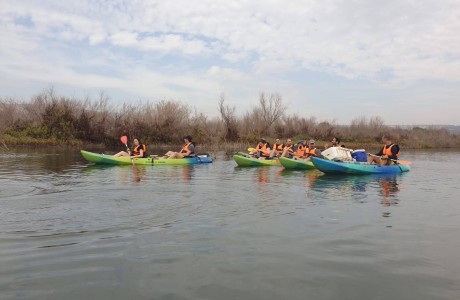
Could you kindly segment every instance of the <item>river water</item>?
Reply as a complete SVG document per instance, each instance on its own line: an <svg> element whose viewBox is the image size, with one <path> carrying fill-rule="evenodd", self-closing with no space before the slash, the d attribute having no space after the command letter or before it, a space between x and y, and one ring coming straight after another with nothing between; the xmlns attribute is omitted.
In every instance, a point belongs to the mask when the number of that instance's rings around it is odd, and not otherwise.
<svg viewBox="0 0 460 300"><path fill-rule="evenodd" d="M0 299L355 299L460 299L460 191L460 152L405 151L403 159L413 161L411 172L395 176L325 176L318 171L286 171L280 167L240 168L225 153L215 153L214 164L185 167L163 166L123 166L101 167L87 163L75 150L14 149L0 152Z"/></svg>

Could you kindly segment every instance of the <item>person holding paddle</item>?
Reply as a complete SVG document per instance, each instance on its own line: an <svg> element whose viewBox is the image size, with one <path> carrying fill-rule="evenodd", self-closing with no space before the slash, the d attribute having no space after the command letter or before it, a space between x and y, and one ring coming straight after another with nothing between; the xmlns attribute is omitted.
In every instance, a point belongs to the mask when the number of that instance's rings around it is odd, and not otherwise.
<svg viewBox="0 0 460 300"><path fill-rule="evenodd" d="M138 158L147 157L146 148L147 147L143 144L141 142L138 138L134 138L133 141L133 147L131 150L127 145L127 137L126 140L124 141L123 141L127 148L127 151L121 151L114 155L116 157L125 157Z"/></svg>
<svg viewBox="0 0 460 300"><path fill-rule="evenodd" d="M380 151L374 155L375 154L370 154L368 157L368 162L370 163L374 163L381 166L382 165L393 165L396 160L397 162L400 151L400 150L399 146L393 143L390 136L387 134L382 137L382 141L384 145Z"/></svg>

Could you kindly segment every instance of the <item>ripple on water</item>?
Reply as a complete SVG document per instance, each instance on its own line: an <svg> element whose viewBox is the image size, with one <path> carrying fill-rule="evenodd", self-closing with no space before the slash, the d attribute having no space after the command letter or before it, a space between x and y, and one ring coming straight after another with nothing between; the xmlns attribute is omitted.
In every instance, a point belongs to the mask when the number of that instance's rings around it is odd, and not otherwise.
<svg viewBox="0 0 460 300"><path fill-rule="evenodd" d="M457 172L447 172L446 182L429 179L434 176L420 164L405 176L392 178L368 176L324 176L319 172L286 171L279 168L236 168L233 161L218 161L211 165L188 167L107 167L91 166L74 158L66 160L64 155L49 157L33 156L0 158L1 173L0 186L0 289L6 298L78 299L87 298L103 299L200 298L234 299L239 297L257 299L304 299L306 295L318 299L346 298L351 299L457 299L453 296L458 290L459 269L454 266L459 246L457 200L454 196L458 179ZM3 160L17 163L17 170L5 169ZM449 163L439 167L444 172ZM32 157L25 166L20 163Z"/></svg>
<svg viewBox="0 0 460 300"><path fill-rule="evenodd" d="M70 291L87 285L107 286L111 286L115 287L119 280L117 273L117 261L121 255L121 251L108 247L102 247L101 251L96 252L80 247L77 242L71 246L61 247L46 247L38 248L30 253L21 253L23 258L6 259L3 265L8 271L8 273L0 272L0 278L5 291L16 291L21 294L23 298L52 297L65 297L65 289Z"/></svg>

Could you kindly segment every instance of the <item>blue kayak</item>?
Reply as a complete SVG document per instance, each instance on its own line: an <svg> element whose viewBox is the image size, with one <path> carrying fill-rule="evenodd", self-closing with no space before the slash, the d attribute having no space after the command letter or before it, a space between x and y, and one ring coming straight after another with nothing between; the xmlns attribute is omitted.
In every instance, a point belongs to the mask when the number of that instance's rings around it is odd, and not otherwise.
<svg viewBox="0 0 460 300"><path fill-rule="evenodd" d="M329 174L394 174L406 172L410 170L410 166L405 164L397 164L389 166L380 166L364 162L338 161L334 161L320 158L312 157L312 162L316 168L324 173Z"/></svg>

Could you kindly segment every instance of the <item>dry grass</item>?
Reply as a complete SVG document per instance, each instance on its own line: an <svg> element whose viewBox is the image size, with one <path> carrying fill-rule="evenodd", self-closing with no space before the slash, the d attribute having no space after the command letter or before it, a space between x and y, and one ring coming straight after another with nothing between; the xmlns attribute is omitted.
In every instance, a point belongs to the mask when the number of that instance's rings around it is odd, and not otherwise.
<svg viewBox="0 0 460 300"><path fill-rule="evenodd" d="M152 145L181 144L183 135L191 134L198 145L205 145L213 149L223 148L239 150L253 144L261 137L305 139L313 138L320 141L329 141L335 136L339 137L347 146L378 145L383 134L390 134L394 141L407 148L433 148L437 147L448 148L460 147L460 136L441 128L433 127L422 128L418 127L388 127L380 117L357 117L348 125L339 125L334 122L318 121L313 117L308 118L285 114L286 107L279 94L260 95L258 104L241 116L235 115L235 107L226 105L223 95L218 99L216 110L220 113L220 118L209 118L188 104L172 100L163 100L155 103L145 102L126 104L117 109L110 106L107 96L101 93L98 99L88 99L81 100L59 96L51 89L34 97L28 102L20 102L11 98L0 98L0 144L4 147L15 144L79 144L83 143L102 144L109 146L119 144L119 136L126 135L141 138L142 142Z"/></svg>

